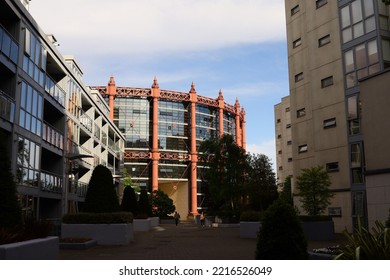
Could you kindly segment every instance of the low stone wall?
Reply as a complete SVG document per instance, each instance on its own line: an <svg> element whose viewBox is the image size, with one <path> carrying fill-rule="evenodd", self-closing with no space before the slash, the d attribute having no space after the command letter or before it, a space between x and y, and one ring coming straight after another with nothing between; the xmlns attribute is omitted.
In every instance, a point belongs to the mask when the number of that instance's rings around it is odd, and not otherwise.
<svg viewBox="0 0 390 280"><path fill-rule="evenodd" d="M316 241L322 241L333 240L334 238L334 222L332 221L304 221L303 223L302 221L302 226L305 236L307 240Z"/></svg>
<svg viewBox="0 0 390 280"><path fill-rule="evenodd" d="M134 231L146 231L144 232L150 231L151 227L151 219L149 218L145 219L134 219L133 222L133 227Z"/></svg>
<svg viewBox="0 0 390 280"><path fill-rule="evenodd" d="M0 259L5 260L57 260L59 255L59 238L55 236L50 236L46 238L41 238L8 244L0 245Z"/></svg>
<svg viewBox="0 0 390 280"><path fill-rule="evenodd" d="M261 226L261 222L255 222L245 221L241 221L240 224L240 237L243 238L257 238L258 231L260 230Z"/></svg>
<svg viewBox="0 0 390 280"><path fill-rule="evenodd" d="M98 245L126 245L134 240L134 232L132 223L128 224L64 224L64 222L61 226L61 232L62 238L75 237L88 237L96 240Z"/></svg>

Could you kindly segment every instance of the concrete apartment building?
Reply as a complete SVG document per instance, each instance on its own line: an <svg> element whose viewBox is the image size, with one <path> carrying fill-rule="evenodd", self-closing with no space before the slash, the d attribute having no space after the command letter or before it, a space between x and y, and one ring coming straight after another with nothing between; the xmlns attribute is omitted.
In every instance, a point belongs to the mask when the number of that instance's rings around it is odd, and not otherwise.
<svg viewBox="0 0 390 280"><path fill-rule="evenodd" d="M211 98L199 95L193 83L188 93L161 89L155 77L150 88L139 88L115 85L114 77L111 77L107 86L97 86L91 87L106 100L109 105L112 119L125 136L124 166L127 170L133 182L150 191L160 189L172 199L178 211L184 219L187 214L194 215L206 208L205 198L207 191L202 176L204 166L198 161L198 148L202 141L212 138L216 139L227 133L233 136L238 146L246 149L245 112L237 100L234 105L226 103L221 90L217 98Z"/></svg>
<svg viewBox="0 0 390 280"><path fill-rule="evenodd" d="M5 0L0 3L0 128L5 135L20 201L25 215L33 215L38 219L60 219L64 213L77 211L86 194L86 187L94 167L98 164L103 164L112 170L118 189L120 184L119 178L120 170L123 165L123 152L124 138L119 130L109 118L109 108L100 94L94 94L82 83L82 70L72 57L60 54L56 47L55 36L45 34L28 12L29 1Z"/></svg>
<svg viewBox="0 0 390 280"><path fill-rule="evenodd" d="M290 91L289 96L289 108L291 116L291 139L286 135L277 136L277 149L284 150L281 141L291 141L292 157L290 163L283 157L277 157L278 177L285 179L284 166L292 165L293 189L297 195L293 179L300 175L301 169L319 165L324 166L329 172L332 184L331 189L336 193L326 213L333 216L336 233L346 229L351 230L358 217L363 217L365 224L371 227L376 219L383 221L389 214L390 202L389 184L386 180L390 163L382 153L389 149L383 144L383 137L377 138L381 133L385 138L389 123L383 112L374 112L376 107L385 109L383 101L389 100L385 93L385 79L381 75L389 75L384 72L389 65L390 43L388 8L379 0L342 0L336 1L316 0L285 0ZM275 124L278 128L278 121L285 118L283 110L277 109L283 105L283 101L275 107ZM295 203L299 206L299 196L294 196Z"/></svg>

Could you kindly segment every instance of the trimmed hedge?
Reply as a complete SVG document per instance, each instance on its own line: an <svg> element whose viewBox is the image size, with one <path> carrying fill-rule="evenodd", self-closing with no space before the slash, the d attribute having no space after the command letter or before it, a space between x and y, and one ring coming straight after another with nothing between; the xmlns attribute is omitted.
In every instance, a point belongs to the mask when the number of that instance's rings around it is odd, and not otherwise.
<svg viewBox="0 0 390 280"><path fill-rule="evenodd" d="M112 224L133 223L133 214L129 212L124 212L102 213L90 213L80 212L82 213L68 214L64 215L62 222L66 224Z"/></svg>
<svg viewBox="0 0 390 280"><path fill-rule="evenodd" d="M240 217L240 221L253 221L257 222L258 221L262 221L264 218L265 212L253 211L245 211L243 212L242 212Z"/></svg>

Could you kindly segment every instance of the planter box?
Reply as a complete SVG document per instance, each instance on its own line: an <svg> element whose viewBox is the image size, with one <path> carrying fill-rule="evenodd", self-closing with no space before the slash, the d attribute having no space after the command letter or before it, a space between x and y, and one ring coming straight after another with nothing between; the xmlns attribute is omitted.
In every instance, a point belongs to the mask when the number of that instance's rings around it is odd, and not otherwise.
<svg viewBox="0 0 390 280"><path fill-rule="evenodd" d="M175 220L173 219L160 219L160 224L175 224Z"/></svg>
<svg viewBox="0 0 390 280"><path fill-rule="evenodd" d="M260 230L261 226L261 222L240 221L240 237L243 238L257 238L258 231Z"/></svg>
<svg viewBox="0 0 390 280"><path fill-rule="evenodd" d="M334 238L334 222L332 221L303 221L302 224L303 229L306 239L312 241L322 241L333 240Z"/></svg>
<svg viewBox="0 0 390 280"><path fill-rule="evenodd" d="M151 219L149 218L145 219L134 219L133 221L133 225L134 231L146 231L146 232L150 230L151 228Z"/></svg>
<svg viewBox="0 0 390 280"><path fill-rule="evenodd" d="M151 222L151 227L155 227L159 226L160 222L160 218L158 217L152 217L150 218Z"/></svg>
<svg viewBox="0 0 390 280"><path fill-rule="evenodd" d="M83 250L88 249L97 245L97 241L95 240L90 240L85 242L79 243L75 243L69 242L71 243L61 242L59 245L61 250L62 249L79 250Z"/></svg>
<svg viewBox="0 0 390 280"><path fill-rule="evenodd" d="M0 259L7 260L57 260L59 253L59 238L55 236L48 236L50 237L34 239L20 242L0 245Z"/></svg>
<svg viewBox="0 0 390 280"><path fill-rule="evenodd" d="M62 238L75 237L88 237L96 240L98 245L126 245L134 240L134 235L133 224L68 224L64 224L64 222L61 226L61 232Z"/></svg>

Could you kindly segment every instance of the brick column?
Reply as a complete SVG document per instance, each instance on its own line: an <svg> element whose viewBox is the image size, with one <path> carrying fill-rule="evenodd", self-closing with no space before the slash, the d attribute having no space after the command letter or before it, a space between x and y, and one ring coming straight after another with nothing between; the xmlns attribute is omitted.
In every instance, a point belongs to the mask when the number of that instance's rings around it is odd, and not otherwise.
<svg viewBox="0 0 390 280"><path fill-rule="evenodd" d="M197 94L195 88L194 83L192 83L190 91L191 113L191 170L191 209L190 211L193 216L198 215L197 202L197 168L198 156L196 146L196 112Z"/></svg>
<svg viewBox="0 0 390 280"><path fill-rule="evenodd" d="M222 93L222 89L221 91L220 89L218 98L219 110L219 137L222 137L224 133L224 98Z"/></svg>
<svg viewBox="0 0 390 280"><path fill-rule="evenodd" d="M240 110L240 105L237 97L236 100L234 107L235 109L235 116L236 134L236 144L240 147L242 147L242 137L240 118L241 111Z"/></svg>
<svg viewBox="0 0 390 280"><path fill-rule="evenodd" d="M113 76L111 76L108 84L106 88L106 91L109 96L109 102L110 114L109 116L111 120L112 122L114 118L114 100L117 93L116 90L116 86L115 81Z"/></svg>
<svg viewBox="0 0 390 280"><path fill-rule="evenodd" d="M152 95L153 116L152 125L152 191L158 190L158 165L160 157L159 149L158 144L158 102L160 95L160 91L159 86L157 82L157 79L155 78L151 89Z"/></svg>

